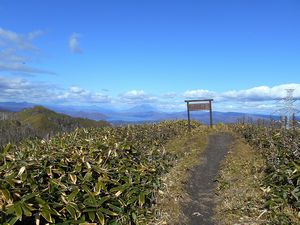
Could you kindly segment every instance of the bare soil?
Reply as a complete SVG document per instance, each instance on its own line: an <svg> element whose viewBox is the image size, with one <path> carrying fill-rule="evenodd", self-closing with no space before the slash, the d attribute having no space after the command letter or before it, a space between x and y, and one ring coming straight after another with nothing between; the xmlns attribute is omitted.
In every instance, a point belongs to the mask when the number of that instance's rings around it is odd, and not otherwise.
<svg viewBox="0 0 300 225"><path fill-rule="evenodd" d="M233 140L233 138L230 134L226 133L217 133L209 136L209 141L205 151L200 157L199 159L201 162L200 164L192 168L190 172L190 177L186 185L186 190L191 200L188 202L183 204L182 208L183 212L188 219L187 223L181 223L179 224L194 225L211 225L215 224L212 218L213 218L215 205L215 189L217 185L215 181L217 175L219 170L220 164L229 150L231 144Z"/></svg>

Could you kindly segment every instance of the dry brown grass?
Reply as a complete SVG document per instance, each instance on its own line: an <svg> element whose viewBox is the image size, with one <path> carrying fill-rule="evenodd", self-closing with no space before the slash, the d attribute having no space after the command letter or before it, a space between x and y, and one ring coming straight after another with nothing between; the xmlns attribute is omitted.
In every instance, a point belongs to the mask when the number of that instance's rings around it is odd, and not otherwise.
<svg viewBox="0 0 300 225"><path fill-rule="evenodd" d="M236 137L236 139L229 153L224 161L219 175L217 193L216 221L219 221L219 224L230 225L237 224L242 225L255 225L265 223L265 212L262 206L264 202L263 197L264 193L261 187L261 181L264 175L263 171L264 163L263 157L256 151L240 139Z"/></svg>

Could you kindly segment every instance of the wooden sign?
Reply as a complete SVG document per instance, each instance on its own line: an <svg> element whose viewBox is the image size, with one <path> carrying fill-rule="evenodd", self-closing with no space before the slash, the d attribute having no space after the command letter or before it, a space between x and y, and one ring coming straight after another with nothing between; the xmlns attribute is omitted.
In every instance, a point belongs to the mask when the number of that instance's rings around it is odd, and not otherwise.
<svg viewBox="0 0 300 225"><path fill-rule="evenodd" d="M188 123L188 127L190 131L190 111L207 110L209 110L210 116L210 127L213 127L212 110L212 103L213 99L206 99L202 100L188 100L184 101L187 103ZM203 103L198 103L201 102Z"/></svg>
<svg viewBox="0 0 300 225"><path fill-rule="evenodd" d="M190 111L206 110L210 110L210 103L200 103L198 104L189 104L188 106Z"/></svg>

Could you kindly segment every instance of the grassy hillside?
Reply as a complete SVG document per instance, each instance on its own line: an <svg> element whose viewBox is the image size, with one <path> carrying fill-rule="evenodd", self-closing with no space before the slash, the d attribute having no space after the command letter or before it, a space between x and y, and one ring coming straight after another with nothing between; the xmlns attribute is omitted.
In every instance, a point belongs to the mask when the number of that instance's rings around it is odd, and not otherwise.
<svg viewBox="0 0 300 225"><path fill-rule="evenodd" d="M80 127L98 127L107 126L110 124L105 121L96 121L87 119L79 118L75 118L62 114L57 113L44 107L40 106L35 107L30 109L27 109L17 113L17 117L21 123L30 125L34 128L40 131L45 132L60 132L69 131L75 128Z"/></svg>
<svg viewBox="0 0 300 225"><path fill-rule="evenodd" d="M0 120L0 145L3 145L9 142L15 143L25 138L34 137L38 137L42 138L52 136L58 133L65 132L69 132L74 130L77 128L83 128L111 126L108 122L104 121L96 121L87 119L79 118L75 118L63 114L57 113L46 108L41 106L36 106L36 107L24 110L20 112L14 113L2 112Z"/></svg>

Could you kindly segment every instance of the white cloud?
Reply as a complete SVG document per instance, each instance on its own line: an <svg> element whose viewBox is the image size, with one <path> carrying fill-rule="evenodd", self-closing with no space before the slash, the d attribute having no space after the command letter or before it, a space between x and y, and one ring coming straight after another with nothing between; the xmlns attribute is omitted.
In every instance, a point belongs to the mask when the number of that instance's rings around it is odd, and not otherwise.
<svg viewBox="0 0 300 225"><path fill-rule="evenodd" d="M129 91L123 94L122 97L131 99L140 98L144 98L146 95L144 91L142 90L133 90Z"/></svg>
<svg viewBox="0 0 300 225"><path fill-rule="evenodd" d="M294 97L300 99L300 84L290 83L292 84L284 84L276 86L271 87L267 86L260 86L244 90L234 91L230 91L222 93L220 93L220 95L223 99L227 100L244 101L259 101L278 100L284 98L286 95L286 90L289 89L295 89L294 93Z"/></svg>
<svg viewBox="0 0 300 225"><path fill-rule="evenodd" d="M34 50L38 49L32 44L32 41L41 35L45 33L44 32L40 30L30 32L27 34L19 34L13 31L7 30L0 27L0 38L2 45L8 45L13 46L18 49Z"/></svg>
<svg viewBox="0 0 300 225"><path fill-rule="evenodd" d="M142 90L131 90L127 92L120 95L120 100L122 103L133 104L154 103L157 101L157 98L154 96L147 94Z"/></svg>
<svg viewBox="0 0 300 225"><path fill-rule="evenodd" d="M108 96L100 92L93 92L89 91L77 86L72 86L67 90L62 93L62 94L57 96L56 99L60 101L68 102L73 103L71 102L89 103L109 103L111 100L112 99Z"/></svg>
<svg viewBox="0 0 300 225"><path fill-rule="evenodd" d="M0 71L4 71L17 72L31 74L56 74L53 72L49 71L40 69L27 66L24 64L26 63L22 64L16 62L13 62L9 63L0 63Z"/></svg>
<svg viewBox="0 0 300 225"><path fill-rule="evenodd" d="M78 33L74 33L70 36L69 41L69 48L72 53L82 53L82 50L79 45L79 39L81 36L82 35Z"/></svg>
<svg viewBox="0 0 300 225"><path fill-rule="evenodd" d="M79 94L85 93L86 91L82 88L75 86L71 86L69 90L70 90L70 93Z"/></svg>
<svg viewBox="0 0 300 225"><path fill-rule="evenodd" d="M34 40L41 35L45 33L41 30L33 31L27 34L19 34L10 30L6 30L0 27L0 71L12 72L14 73L16 72L24 74L54 74L53 72L42 69L36 68L30 65L35 58L39 50L35 45L34 47L33 40Z"/></svg>
<svg viewBox="0 0 300 225"><path fill-rule="evenodd" d="M56 88L52 85L48 85L43 83L32 83L24 79L18 78L12 78L0 77L0 101L24 101L43 102L47 101L52 95L53 94L51 90L53 90Z"/></svg>
<svg viewBox="0 0 300 225"><path fill-rule="evenodd" d="M0 101L25 101L37 103L61 103L86 104L105 103L109 103L112 99L110 97L100 92L92 92L79 87L73 86L68 89L63 89L56 86L42 83L32 83L25 79L15 78L0 77Z"/></svg>
<svg viewBox="0 0 300 225"><path fill-rule="evenodd" d="M0 27L0 38L6 40L13 42L21 42L22 37L16 33L12 31L8 30L4 30L4 29Z"/></svg>
<svg viewBox="0 0 300 225"><path fill-rule="evenodd" d="M216 97L216 93L212 91L202 89L199 89L195 90L190 90L186 91L183 93L183 97L190 99L191 98L198 98L202 99L201 98L205 99L212 98Z"/></svg>
<svg viewBox="0 0 300 225"><path fill-rule="evenodd" d="M291 83L289 84L284 84L276 86L271 87L267 86L262 86L254 87L249 89L241 90L232 90L224 92L220 92L220 93L212 91L200 89L198 90L190 90L186 91L181 95L185 98L213 98L217 101L234 101L238 102L253 101L261 101L278 100L284 98L286 95L286 89L295 89L294 94L294 98L300 99L300 84Z"/></svg>
<svg viewBox="0 0 300 225"><path fill-rule="evenodd" d="M182 98L193 98L197 99L210 98L214 98L214 108L219 111L231 111L248 112L252 112L271 113L276 111L280 106L280 101L286 97L287 93L286 89L294 89L293 95L294 99L300 100L300 84L294 83L290 83L288 84L284 84L271 87L269 86L260 86L242 90L232 90L224 92L213 92L213 91L198 89L200 90L190 90L181 94Z"/></svg>
<svg viewBox="0 0 300 225"><path fill-rule="evenodd" d="M28 40L32 40L31 41L44 34L44 31L40 30L35 30L37 31L33 31L28 34Z"/></svg>

